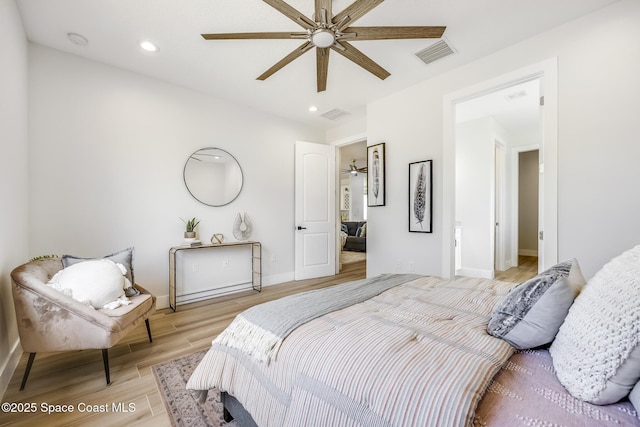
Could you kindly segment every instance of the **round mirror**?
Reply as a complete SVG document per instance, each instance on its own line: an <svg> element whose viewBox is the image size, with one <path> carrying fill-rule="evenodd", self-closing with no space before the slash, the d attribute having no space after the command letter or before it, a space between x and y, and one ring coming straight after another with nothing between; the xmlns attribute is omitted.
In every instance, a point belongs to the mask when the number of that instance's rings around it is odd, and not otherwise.
<svg viewBox="0 0 640 427"><path fill-rule="evenodd" d="M209 206L223 206L232 202L239 194L243 185L243 175L240 165L232 155L221 149L208 147L195 151L186 161L183 172L185 185L193 197L200 202Z"/></svg>

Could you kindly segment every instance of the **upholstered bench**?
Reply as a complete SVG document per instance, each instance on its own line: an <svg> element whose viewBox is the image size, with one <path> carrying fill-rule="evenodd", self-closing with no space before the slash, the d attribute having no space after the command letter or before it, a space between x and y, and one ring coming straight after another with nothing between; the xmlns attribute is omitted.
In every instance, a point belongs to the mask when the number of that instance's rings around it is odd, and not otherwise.
<svg viewBox="0 0 640 427"><path fill-rule="evenodd" d="M134 285L140 294L129 297L130 304L121 306L115 309L94 308L76 300L55 289L47 284L56 273L64 268L61 258L47 258L22 264L11 272L12 289L18 328L22 349L30 354L20 390L24 389L36 352L56 352L69 350L102 349L106 380L110 384L110 377L108 359L108 349L112 347L130 331L144 321L146 325L150 343L152 339L149 323L149 317L155 310L155 297L139 285Z"/></svg>

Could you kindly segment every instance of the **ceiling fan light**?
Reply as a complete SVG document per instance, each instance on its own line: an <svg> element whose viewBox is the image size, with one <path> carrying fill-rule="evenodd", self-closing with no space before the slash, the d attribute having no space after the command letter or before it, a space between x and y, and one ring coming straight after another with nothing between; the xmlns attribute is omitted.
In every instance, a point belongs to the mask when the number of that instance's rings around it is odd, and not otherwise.
<svg viewBox="0 0 640 427"><path fill-rule="evenodd" d="M316 47L321 48L327 48L333 45L335 41L335 35L332 31L325 29L317 29L311 36L311 41Z"/></svg>

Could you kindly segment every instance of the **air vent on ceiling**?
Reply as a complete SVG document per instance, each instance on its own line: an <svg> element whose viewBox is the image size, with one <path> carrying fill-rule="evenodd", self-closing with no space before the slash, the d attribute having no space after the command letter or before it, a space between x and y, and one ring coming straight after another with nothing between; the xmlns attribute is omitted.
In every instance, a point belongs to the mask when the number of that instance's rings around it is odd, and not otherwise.
<svg viewBox="0 0 640 427"><path fill-rule="evenodd" d="M322 114L321 115L321 116L330 120L334 120L334 121L342 118L350 114L349 112L342 110L336 108L328 111Z"/></svg>
<svg viewBox="0 0 640 427"><path fill-rule="evenodd" d="M456 52L446 39L442 37L442 39L430 46L416 53L416 56L420 59L426 64L431 63L437 60L452 54Z"/></svg>

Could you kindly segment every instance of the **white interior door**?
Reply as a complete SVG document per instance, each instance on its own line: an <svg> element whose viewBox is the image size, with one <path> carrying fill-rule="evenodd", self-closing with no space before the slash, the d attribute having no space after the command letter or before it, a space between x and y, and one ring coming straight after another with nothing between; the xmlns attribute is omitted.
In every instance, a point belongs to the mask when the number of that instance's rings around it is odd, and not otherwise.
<svg viewBox="0 0 640 427"><path fill-rule="evenodd" d="M296 142L295 149L295 280L335 275L335 256L336 236L335 218L336 214L335 203L335 147L327 145L303 142Z"/></svg>

